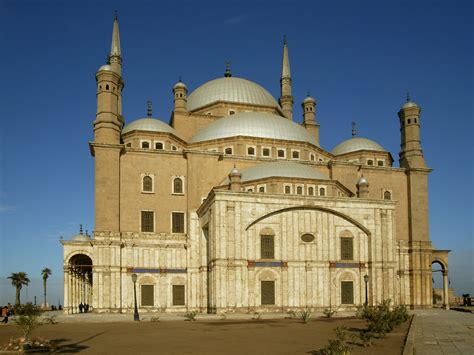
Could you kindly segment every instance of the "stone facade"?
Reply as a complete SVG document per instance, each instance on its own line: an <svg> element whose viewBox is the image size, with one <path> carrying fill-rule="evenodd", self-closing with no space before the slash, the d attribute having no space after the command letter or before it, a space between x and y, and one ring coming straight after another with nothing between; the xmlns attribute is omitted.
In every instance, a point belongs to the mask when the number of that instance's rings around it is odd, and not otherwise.
<svg viewBox="0 0 474 355"><path fill-rule="evenodd" d="M351 310L364 303L375 304L385 299L414 307L432 307L431 263L440 263L447 278L447 251L434 251L429 238L428 217L428 169L422 153L420 141L420 108L409 100L398 113L401 131L400 167L394 167L392 155L370 139L362 147L356 137L346 142L352 149L336 154L319 146L320 124L316 117L316 100L308 97L303 102L303 126L293 122L294 113L288 47L284 43L280 100L269 99L266 90L251 82L233 79L228 68L224 85L208 83L209 90L221 90L217 99L195 90L193 100L202 104L188 112L188 88L181 81L173 87L174 108L169 125L150 116L126 125L122 113L123 80L117 18L115 18L110 62L97 71L97 112L90 149L95 161L95 228L91 237L81 233L70 240L64 240L65 312L76 313L80 303L89 304L94 312L132 312L135 288L140 310L175 312L194 310L205 312L320 310L327 308ZM269 115L272 125L261 126L262 116L252 118L252 113ZM244 119L251 123L243 131L232 124ZM222 130L216 124L232 116L236 118ZM210 132L214 135L212 139L196 139ZM137 277L136 286L131 279L135 273Z"/></svg>

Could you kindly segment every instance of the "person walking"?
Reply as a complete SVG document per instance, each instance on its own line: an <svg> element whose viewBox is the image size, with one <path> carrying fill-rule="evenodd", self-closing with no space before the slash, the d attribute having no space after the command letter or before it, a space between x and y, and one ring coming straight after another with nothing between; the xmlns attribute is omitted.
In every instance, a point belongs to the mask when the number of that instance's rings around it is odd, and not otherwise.
<svg viewBox="0 0 474 355"><path fill-rule="evenodd" d="M2 323L3 323L7 324L8 322L9 310L7 306L3 306L5 307L2 307L1 311L1 315L3 318Z"/></svg>

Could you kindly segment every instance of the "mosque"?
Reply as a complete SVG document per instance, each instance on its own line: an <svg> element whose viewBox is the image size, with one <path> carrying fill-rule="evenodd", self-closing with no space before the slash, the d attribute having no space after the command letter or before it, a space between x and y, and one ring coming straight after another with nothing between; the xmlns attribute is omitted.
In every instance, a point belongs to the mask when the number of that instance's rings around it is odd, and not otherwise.
<svg viewBox="0 0 474 355"><path fill-rule="evenodd" d="M444 277L444 297L447 301L448 250L435 250L430 240L428 217L428 176L431 171L424 159L420 139L420 107L408 98L398 112L401 144L398 167L390 154L377 142L356 135L328 150L320 146L316 100L309 96L302 100L303 124L296 123L288 47L284 40L279 100L275 99L265 88L249 80L232 76L229 66L223 77L210 80L192 91L181 80L172 87L174 105L169 124L152 116L150 109L147 116L126 123L122 113L122 95L124 86L118 21L115 17L109 61L96 72L97 113L93 124L94 140L88 144L95 163L95 227L91 236L82 232L68 240L61 240L64 252L64 302L66 314L77 313L79 303L89 304L94 312L133 312L135 299L140 311L221 313L226 312L281 312L304 310L354 310L365 302L372 306L386 299L415 308L432 307L432 263L441 265Z"/></svg>

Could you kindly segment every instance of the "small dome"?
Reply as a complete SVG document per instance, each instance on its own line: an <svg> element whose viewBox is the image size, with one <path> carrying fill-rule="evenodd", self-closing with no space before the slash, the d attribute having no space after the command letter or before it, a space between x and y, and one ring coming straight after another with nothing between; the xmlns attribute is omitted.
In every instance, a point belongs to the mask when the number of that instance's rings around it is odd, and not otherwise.
<svg viewBox="0 0 474 355"><path fill-rule="evenodd" d="M374 141L366 138L353 137L339 144L332 150L332 154L336 155L340 155L352 152L363 150L379 151L386 152L384 148L381 145Z"/></svg>
<svg viewBox="0 0 474 355"><path fill-rule="evenodd" d="M238 169L234 166L234 168L230 171L229 175L241 175Z"/></svg>
<svg viewBox="0 0 474 355"><path fill-rule="evenodd" d="M328 180L328 177L318 170L309 166L294 162L283 161L279 162L272 162L259 164L241 171L242 177L242 182L246 182L265 178L274 177L299 178L304 179ZM222 184L229 183L228 178Z"/></svg>
<svg viewBox="0 0 474 355"><path fill-rule="evenodd" d="M413 107L419 107L416 103L411 101L407 101L402 107L402 109Z"/></svg>
<svg viewBox="0 0 474 355"><path fill-rule="evenodd" d="M359 179L357 183L357 186L368 186L369 184L366 178L362 175Z"/></svg>
<svg viewBox="0 0 474 355"><path fill-rule="evenodd" d="M134 121L130 123L123 128L122 133L123 134L136 130L146 131L171 133L178 137L179 136L176 130L164 122L158 119L154 118L142 118Z"/></svg>
<svg viewBox="0 0 474 355"><path fill-rule="evenodd" d="M176 83L173 87L173 89L182 88L186 89L187 91L187 86L182 82L180 81Z"/></svg>
<svg viewBox="0 0 474 355"><path fill-rule="evenodd" d="M313 97L309 96L308 96L303 100L303 104L304 103L312 102L315 103L316 101Z"/></svg>
<svg viewBox="0 0 474 355"><path fill-rule="evenodd" d="M81 234L79 234L75 236L71 239L74 241L90 241L90 239L87 235Z"/></svg>
<svg viewBox="0 0 474 355"><path fill-rule="evenodd" d="M113 71L113 68L110 66L112 65L106 64L104 65L103 65L97 70L98 72L101 71Z"/></svg>
<svg viewBox="0 0 474 355"><path fill-rule="evenodd" d="M277 102L269 92L261 86L255 83L245 79L234 77L223 77L208 82L202 85L195 90L188 96L187 107L188 111L192 111L215 102L221 101L273 107L280 108Z"/></svg>
<svg viewBox="0 0 474 355"><path fill-rule="evenodd" d="M267 113L257 112L242 112L237 114L221 118L202 129L191 139L191 143L231 137L242 136L283 140L306 142L317 145L313 136L305 129L300 125L283 117Z"/></svg>

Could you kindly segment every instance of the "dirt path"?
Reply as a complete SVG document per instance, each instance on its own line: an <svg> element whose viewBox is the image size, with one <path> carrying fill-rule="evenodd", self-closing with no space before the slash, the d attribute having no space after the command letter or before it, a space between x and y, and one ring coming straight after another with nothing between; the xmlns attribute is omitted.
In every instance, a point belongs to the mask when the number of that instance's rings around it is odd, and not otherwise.
<svg viewBox="0 0 474 355"><path fill-rule="evenodd" d="M45 325L34 331L32 336L53 340L60 346L63 353L126 354L156 353L167 354L307 354L327 344L327 340L334 337L334 327L342 325L348 328L348 334L357 334L357 329L363 328L365 323L359 319L313 319L307 325L295 319L263 320L237 320L201 321L193 322L179 321L108 323L85 323ZM408 321L384 339L376 340L374 346L367 348L354 345L351 354L401 354L408 327ZM0 343L5 345L11 337L17 337L21 334L14 325L2 325L0 329Z"/></svg>

